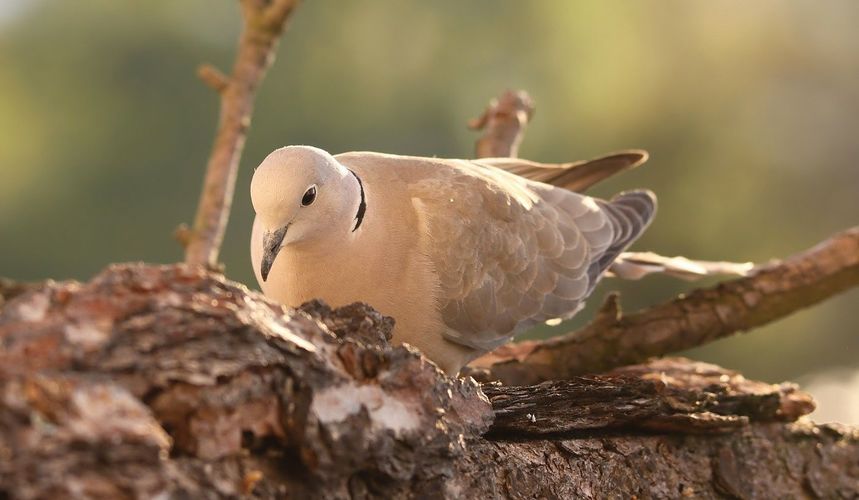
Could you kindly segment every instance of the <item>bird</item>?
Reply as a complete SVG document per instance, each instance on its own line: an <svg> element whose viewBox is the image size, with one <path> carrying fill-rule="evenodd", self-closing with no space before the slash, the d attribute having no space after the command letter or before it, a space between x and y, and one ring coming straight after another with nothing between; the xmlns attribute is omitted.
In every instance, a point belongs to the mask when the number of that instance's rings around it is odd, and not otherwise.
<svg viewBox="0 0 859 500"><path fill-rule="evenodd" d="M471 360L513 339L516 335L540 323L568 319L577 313L614 260L646 230L656 214L656 196L648 190L630 190L604 201L578 192L613 174L640 165L648 158L645 151L631 150L588 161L550 164L512 158L464 159L406 156L372 152L350 152L334 155L313 146L287 146L271 152L255 170L249 187L255 216L251 237L251 262L263 295L292 308L313 299L322 299L333 307L363 301L394 320L393 343L413 345L445 372L454 376Z"/></svg>

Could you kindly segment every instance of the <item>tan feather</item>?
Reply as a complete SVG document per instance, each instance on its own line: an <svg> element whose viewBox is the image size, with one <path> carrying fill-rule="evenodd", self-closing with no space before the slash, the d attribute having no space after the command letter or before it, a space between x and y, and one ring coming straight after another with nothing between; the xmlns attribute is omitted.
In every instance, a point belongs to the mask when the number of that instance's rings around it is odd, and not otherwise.
<svg viewBox="0 0 859 500"><path fill-rule="evenodd" d="M625 279L634 280L640 279L649 274L663 274L690 281L710 276L746 276L755 268L751 262L742 263L715 261L692 260L681 256L667 257L651 252L623 252L609 269L610 275Z"/></svg>
<svg viewBox="0 0 859 500"><path fill-rule="evenodd" d="M462 327L467 324L469 346L487 349L502 342L531 325L558 317L566 318L575 314L605 268L600 259L613 260L605 254L621 241L624 248L633 236L638 236L652 215L652 206L641 217L631 214L638 208L630 204L607 211L611 202L599 202L587 196L528 180L508 170L500 170L482 161L439 161L429 180L409 178L412 196L421 200L430 231L441 243L432 247L430 256L443 278L440 300L458 302L457 306L445 305L443 319L448 327L448 339L463 343ZM455 261L463 258L474 265L461 272ZM455 204L449 203L455 192L460 193ZM519 319L511 330L510 316ZM450 279L459 273L461 280Z"/></svg>
<svg viewBox="0 0 859 500"><path fill-rule="evenodd" d="M479 163L495 167L531 180L553 185L577 192L583 192L597 183L618 173L638 167L647 161L648 153L643 150L628 150L611 154L603 157L587 160L557 164L535 162L516 158L488 158L475 161Z"/></svg>

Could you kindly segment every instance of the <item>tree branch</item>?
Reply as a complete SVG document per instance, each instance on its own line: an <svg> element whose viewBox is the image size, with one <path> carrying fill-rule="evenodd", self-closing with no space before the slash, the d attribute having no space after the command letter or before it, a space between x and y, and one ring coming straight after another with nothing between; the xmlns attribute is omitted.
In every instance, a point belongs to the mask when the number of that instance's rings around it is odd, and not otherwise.
<svg viewBox="0 0 859 500"><path fill-rule="evenodd" d="M479 117L469 122L469 127L474 130L484 130L483 134L476 144L476 154L477 158L494 157L516 157L523 137L525 129L535 110L533 101L529 94L522 90L517 91L507 90L498 98L492 99L483 114Z"/></svg>
<svg viewBox="0 0 859 500"><path fill-rule="evenodd" d="M566 378L585 373L595 373L702 345L727 336L766 324L824 300L859 284L859 225L837 234L813 248L782 261L777 261L761 267L750 276L722 283L712 288L700 289L662 304L625 316L619 310L616 294L609 295L594 321L578 331L541 342L524 342L503 347L476 362L477 366L491 369L492 378L515 384L527 384L551 379Z"/></svg>
<svg viewBox="0 0 859 500"><path fill-rule="evenodd" d="M230 79L217 68L210 64L206 63L199 66L197 70L197 76L207 85L218 93L221 94L227 89L230 83Z"/></svg>
<svg viewBox="0 0 859 500"><path fill-rule="evenodd" d="M207 166L205 179L193 226L190 230L177 232L177 236L186 248L185 263L204 266L217 270L219 253L229 216L238 167L252 115L256 91L274 57L277 43L299 0L241 0L243 27L233 68L230 75L226 76L211 65L203 65L198 70L198 75L205 83L219 93L221 109L218 128Z"/></svg>

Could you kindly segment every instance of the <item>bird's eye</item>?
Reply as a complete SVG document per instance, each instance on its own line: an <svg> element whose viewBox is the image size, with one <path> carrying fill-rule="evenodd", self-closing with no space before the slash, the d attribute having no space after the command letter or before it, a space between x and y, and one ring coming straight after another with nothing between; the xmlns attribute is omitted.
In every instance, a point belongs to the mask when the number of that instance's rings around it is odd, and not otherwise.
<svg viewBox="0 0 859 500"><path fill-rule="evenodd" d="M307 189L302 198L301 202L302 206L309 206L315 201L317 193L317 189L314 184Z"/></svg>

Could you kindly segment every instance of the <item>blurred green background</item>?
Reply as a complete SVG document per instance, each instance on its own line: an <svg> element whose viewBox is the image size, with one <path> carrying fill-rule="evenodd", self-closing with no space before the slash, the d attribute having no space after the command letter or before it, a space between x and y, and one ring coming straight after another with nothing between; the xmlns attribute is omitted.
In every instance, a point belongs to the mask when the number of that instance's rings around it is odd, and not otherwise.
<svg viewBox="0 0 859 500"><path fill-rule="evenodd" d="M695 258L762 261L800 251L839 230L859 223L859 31L859 4L855 0L723 2L676 0L657 2L510 1L430 2L308 0L299 8L261 92L238 179L236 203L222 254L230 277L254 286L247 248L252 215L247 191L252 170L269 151L286 144L312 144L331 151L372 150L413 155L470 156L476 135L464 123L482 111L488 99L507 87L527 89L537 101L537 112L520 155L550 162L583 159L622 148L641 147L652 152L649 165L606 183L595 192L600 196L631 187L649 187L660 196L660 216L636 248ZM174 262L182 257L171 230L193 216L217 117L217 98L194 77L197 64L208 61L228 70L240 23L237 3L229 0L150 0L146 2L31 0L2 0L0 12L0 275L24 280L88 278L112 261ZM753 333L725 340L688 353L769 381L801 380L823 400L818 419L859 422L859 289ZM593 302L610 289L621 289L626 310L657 302L697 285L656 277L628 284L606 279Z"/></svg>

